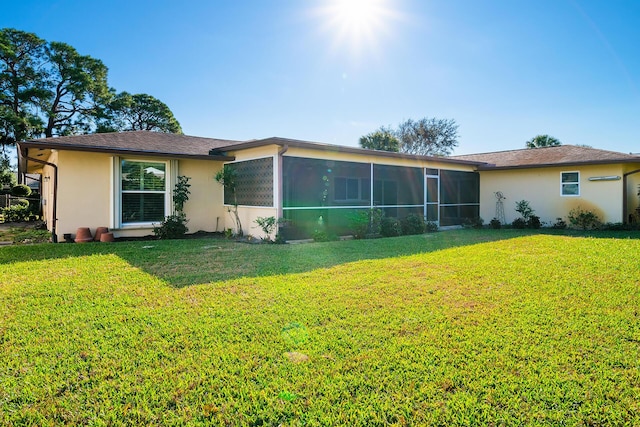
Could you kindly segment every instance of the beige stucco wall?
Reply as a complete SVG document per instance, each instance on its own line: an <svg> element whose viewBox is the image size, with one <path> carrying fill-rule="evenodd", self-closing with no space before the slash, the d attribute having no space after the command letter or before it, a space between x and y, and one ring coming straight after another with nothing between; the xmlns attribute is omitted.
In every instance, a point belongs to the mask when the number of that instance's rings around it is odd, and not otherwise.
<svg viewBox="0 0 640 427"><path fill-rule="evenodd" d="M213 179L222 166L222 162L198 160L182 159L178 161L178 175L187 176L191 178L189 182L191 185L189 199L184 207L185 212L189 221L186 226L189 228L189 234L200 230L210 232L218 231L221 232L225 229L226 214L222 204L223 198L223 187Z"/></svg>
<svg viewBox="0 0 640 427"><path fill-rule="evenodd" d="M110 227L116 237L128 237L153 235L153 225L114 228L115 220L114 196L116 198L113 171L114 156L110 154L60 150L53 152L47 161L58 165L57 233L58 241L63 241L63 235L68 232L74 236L78 227L89 227L93 233L97 227L103 226ZM177 171L172 175L182 175L191 177L190 197L184 207L187 215L189 232L201 231L224 231L226 216L222 204L223 196L222 187L214 179L215 174L222 166L222 162L192 159L179 159L177 163ZM50 231L52 222L53 190L53 179L43 183L43 197L45 201L45 215ZM53 176L52 167L45 166L42 174ZM141 160L150 158L131 156L125 158ZM171 160L166 158L150 160Z"/></svg>
<svg viewBox="0 0 640 427"><path fill-rule="evenodd" d="M596 212L603 222L623 222L623 200L624 188L622 179L613 181L589 181L589 177L608 176L623 176L623 165L595 166L563 167L493 171L480 171L480 178L480 215L487 222L496 216L496 201L495 192L501 191L507 199L503 201L506 222L510 223L520 215L514 210L517 201L527 200L541 220L551 225L559 217L568 222L567 217L570 210L576 207ZM561 196L561 172L571 172L580 171L580 196Z"/></svg>

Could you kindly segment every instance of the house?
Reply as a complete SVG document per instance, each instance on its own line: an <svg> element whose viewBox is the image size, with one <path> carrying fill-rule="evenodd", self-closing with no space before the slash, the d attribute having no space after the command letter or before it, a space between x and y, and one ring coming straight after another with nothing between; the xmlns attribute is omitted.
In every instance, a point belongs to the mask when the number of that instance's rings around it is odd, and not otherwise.
<svg viewBox="0 0 640 427"><path fill-rule="evenodd" d="M321 225L337 233L348 233L350 216L359 209L381 208L386 215L401 218L414 213L442 226L459 225L480 216L488 220L495 215L495 191L501 191L512 201L527 199L544 222L566 215L570 206L598 209L605 221L622 222L637 206L636 192L640 157L579 147L561 146L559 150L541 149L451 157L419 156L279 138L237 141L140 131L37 139L18 143L20 173L40 173L42 177L42 199L45 221L55 240L61 240L64 234L74 234L77 228L108 226L117 238L150 235L154 227L172 212L172 191L179 175L191 177L190 197L185 206L190 231L220 231L237 228L229 209L237 199L239 217L245 232L259 237L262 233L255 223L257 217L285 218L291 236L308 236ZM237 175L235 199L213 178L227 164L231 164Z"/></svg>
<svg viewBox="0 0 640 427"><path fill-rule="evenodd" d="M42 173L44 218L57 241L81 227L107 226L119 237L149 235L155 225L172 212L172 190L179 175L191 177L190 198L185 207L189 230L218 231L236 227L228 209L234 200L213 177L226 164L232 164L237 174L236 192L239 216L245 232L258 236L262 233L255 225L255 218L263 217L285 218L296 236L309 235L320 221L331 230L339 233L348 231L348 215L363 208L378 207L390 215L402 218L413 212L442 225L454 225L479 215L479 162L383 152L279 138L245 141L235 141L142 131L48 138L19 143L19 166L22 173Z"/></svg>
<svg viewBox="0 0 640 427"><path fill-rule="evenodd" d="M480 174L480 214L482 218L490 219L496 216L496 193L501 192L506 199L503 203L506 222L510 223L518 216L514 210L516 201L527 200L544 223L553 224L557 218L566 218L571 209L578 208L595 212L603 222L618 223L636 221L640 180L640 156L573 145L514 150L457 156L451 158L481 162L477 169Z"/></svg>

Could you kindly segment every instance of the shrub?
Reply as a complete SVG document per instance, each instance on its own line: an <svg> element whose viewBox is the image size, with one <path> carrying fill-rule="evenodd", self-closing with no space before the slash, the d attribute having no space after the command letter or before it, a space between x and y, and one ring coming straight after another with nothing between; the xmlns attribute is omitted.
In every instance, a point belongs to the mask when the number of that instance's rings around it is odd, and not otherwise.
<svg viewBox="0 0 640 427"><path fill-rule="evenodd" d="M420 234L424 233L425 229L425 223L424 218L420 215L414 214L410 214L401 221L401 225L402 231L404 235L411 235Z"/></svg>
<svg viewBox="0 0 640 427"><path fill-rule="evenodd" d="M265 235L262 239L266 241L271 241L271 235L275 229L277 224L277 219L273 216L269 217L257 217L254 222L259 226Z"/></svg>
<svg viewBox="0 0 640 427"><path fill-rule="evenodd" d="M425 224L425 231L430 233L433 232L437 232L439 228L437 223L436 222L428 221Z"/></svg>
<svg viewBox="0 0 640 427"><path fill-rule="evenodd" d="M360 239L364 238L370 235L377 235L381 234L381 222L384 217L383 210L375 208L376 209L362 210L358 211L349 216L349 226L353 233L355 239Z"/></svg>
<svg viewBox="0 0 640 427"><path fill-rule="evenodd" d="M174 215L170 215L166 217L159 227L154 227L153 232L160 239L177 239L183 237L188 230L186 226L187 221L185 214L180 212L180 213Z"/></svg>
<svg viewBox="0 0 640 427"><path fill-rule="evenodd" d="M562 218L558 217L557 219L556 217L556 221L551 227L551 228L556 229L565 229L567 228L567 224L566 223Z"/></svg>
<svg viewBox="0 0 640 427"><path fill-rule="evenodd" d="M536 229L540 229L541 225L540 217L535 215L530 215L530 216L527 221L526 226L527 224L527 228Z"/></svg>
<svg viewBox="0 0 640 427"><path fill-rule="evenodd" d="M496 218L494 218L490 221L490 225L492 229L500 229L502 225L500 221Z"/></svg>
<svg viewBox="0 0 640 427"><path fill-rule="evenodd" d="M35 220L37 219L37 216L32 213L29 208L29 203L25 204L16 204L9 207L0 209L1 216L4 222L23 222Z"/></svg>
<svg viewBox="0 0 640 427"><path fill-rule="evenodd" d="M512 223L512 227L516 229L523 229L527 227L527 222L522 218L516 218Z"/></svg>
<svg viewBox="0 0 640 427"><path fill-rule="evenodd" d="M530 207L530 203L529 202L525 200L521 200L521 201L516 202L516 206L515 211L518 212L525 221L528 221L535 211Z"/></svg>
<svg viewBox="0 0 640 427"><path fill-rule="evenodd" d="M581 230L593 229L597 228L602 224L597 214L593 211L585 210L578 206L570 211L568 215L569 222L574 226L583 229Z"/></svg>
<svg viewBox="0 0 640 427"><path fill-rule="evenodd" d="M11 190L11 194L12 196L21 197L26 197L30 196L32 192L31 188L24 184L18 184L20 185L15 185Z"/></svg>
<svg viewBox="0 0 640 427"><path fill-rule="evenodd" d="M381 227L380 234L385 237L391 237L400 236L402 233L402 227L400 222L397 218L393 217L384 217L381 222Z"/></svg>
<svg viewBox="0 0 640 427"><path fill-rule="evenodd" d="M478 229L482 228L484 221L481 217L477 217L473 218L468 218L464 220L463 226L467 228L473 228Z"/></svg>

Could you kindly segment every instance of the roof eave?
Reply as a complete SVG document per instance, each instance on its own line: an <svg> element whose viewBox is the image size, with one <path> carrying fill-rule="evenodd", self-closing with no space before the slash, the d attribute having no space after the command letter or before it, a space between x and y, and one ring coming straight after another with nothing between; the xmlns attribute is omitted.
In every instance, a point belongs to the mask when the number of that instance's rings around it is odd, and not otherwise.
<svg viewBox="0 0 640 427"><path fill-rule="evenodd" d="M486 162L453 159L446 157L416 155L410 154L360 148L327 144L280 138L265 138L267 139L255 140L229 146L221 147L210 151L223 153L230 151L259 147L270 145L284 146L313 149L323 151L330 151L354 154L371 155L382 157L388 157L418 160L423 160L473 166L483 165Z"/></svg>
<svg viewBox="0 0 640 427"><path fill-rule="evenodd" d="M586 166L591 165L614 164L636 163L640 163L640 159L616 159L612 160L605 160L587 161L573 162L553 163L522 165L498 166L485 163L477 167L479 171L505 170L516 169L534 169L556 167Z"/></svg>
<svg viewBox="0 0 640 427"><path fill-rule="evenodd" d="M210 155L204 154L200 155L196 154L172 153L166 152L120 148L105 147L85 146L66 144L41 143L33 140L18 143L18 147L29 148L55 149L73 151L91 152L134 155L140 156L159 157L184 158L192 159L230 161L236 160L234 156L222 155Z"/></svg>

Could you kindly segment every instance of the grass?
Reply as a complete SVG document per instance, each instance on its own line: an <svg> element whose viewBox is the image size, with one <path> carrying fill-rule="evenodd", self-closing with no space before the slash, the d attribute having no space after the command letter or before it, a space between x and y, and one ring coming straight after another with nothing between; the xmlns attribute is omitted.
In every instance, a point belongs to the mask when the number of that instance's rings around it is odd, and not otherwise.
<svg viewBox="0 0 640 427"><path fill-rule="evenodd" d="M466 230L403 238L287 246L257 246L214 240L104 244L15 246L0 249L0 421L4 425L485 425L636 425L640 423L640 257L640 240L624 238L633 234L602 235L598 238L539 234L509 230Z"/></svg>

